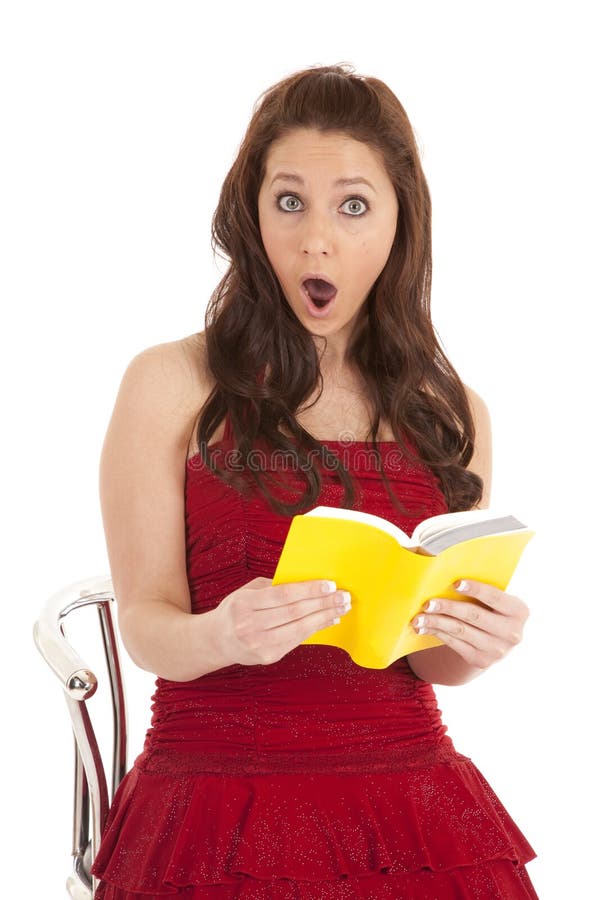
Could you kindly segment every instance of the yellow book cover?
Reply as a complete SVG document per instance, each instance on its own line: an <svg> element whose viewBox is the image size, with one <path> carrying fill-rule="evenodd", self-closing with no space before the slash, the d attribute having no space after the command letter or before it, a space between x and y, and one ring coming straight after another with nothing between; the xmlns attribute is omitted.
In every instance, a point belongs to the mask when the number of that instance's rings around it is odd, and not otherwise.
<svg viewBox="0 0 600 900"><path fill-rule="evenodd" d="M481 510L445 514L427 519L418 526L410 538L399 528L384 518L359 511L321 506L293 518L273 579L274 584L324 578L335 581L338 589L350 591L353 608L336 624L321 630L305 640L303 644L327 644L345 649L357 665L372 668L384 668L409 653L441 644L439 639L431 635L417 635L410 623L429 599L436 597L473 602L453 589L452 585L460 579L473 579L491 584L503 590L507 587L521 555L533 532L514 517Z"/></svg>

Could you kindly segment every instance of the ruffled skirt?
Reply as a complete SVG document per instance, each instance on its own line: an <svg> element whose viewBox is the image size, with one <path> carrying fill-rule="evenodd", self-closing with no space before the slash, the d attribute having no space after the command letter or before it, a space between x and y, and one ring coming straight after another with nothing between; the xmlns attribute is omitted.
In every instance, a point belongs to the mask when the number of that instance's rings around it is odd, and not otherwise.
<svg viewBox="0 0 600 900"><path fill-rule="evenodd" d="M471 760L457 752L443 725L432 686L416 678L404 659L385 670L361 669L340 648L301 646L270 666L232 666L187 683L158 680L151 725L143 750L115 793L93 870L100 882L95 900L144 900L174 896L195 900L446 900L457 898L516 900L536 898L523 865L534 857L534 851Z"/></svg>
<svg viewBox="0 0 600 900"><path fill-rule="evenodd" d="M407 875L382 875L363 878L349 878L335 882L293 882L282 879L270 882L260 881L247 877L239 880L235 885L193 886L178 889L175 896L189 900L465 900L475 898L490 900L510 900L520 898L538 899L524 868L515 866L503 860L481 866L438 873L420 872ZM95 895L98 900L158 900L174 894L143 894L124 890L103 884Z"/></svg>
<svg viewBox="0 0 600 900"><path fill-rule="evenodd" d="M178 774L164 771L158 754L140 756L120 786L114 800L93 871L100 880L95 900L144 900L174 896L194 900L374 900L449 900L453 898L513 899L537 897L523 866L535 853L470 759L456 753L449 738L443 738L437 745L395 764L396 771L380 771L356 772L351 764L345 770L256 774L190 771L190 758L182 756L182 769Z"/></svg>

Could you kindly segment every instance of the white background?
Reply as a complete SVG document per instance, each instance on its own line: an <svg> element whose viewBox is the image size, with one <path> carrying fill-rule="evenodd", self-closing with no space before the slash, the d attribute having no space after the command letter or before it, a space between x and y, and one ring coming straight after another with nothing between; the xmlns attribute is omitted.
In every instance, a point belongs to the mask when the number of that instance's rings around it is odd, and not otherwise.
<svg viewBox="0 0 600 900"><path fill-rule="evenodd" d="M495 474L492 502L523 518L538 531L512 584L533 610L524 643L506 660L470 686L439 690L440 703L455 744L479 766L540 855L529 871L543 900L593 897L597 849L597 748L591 731L597 711L598 581L591 578L597 550L596 356L598 157L596 80L592 3L362 2L245 3L139 2L5 2L0 13L2 301L3 479L3 817L9 832L2 896L61 900L70 860L72 738L60 687L33 648L32 624L49 593L77 579L108 572L97 492L97 470L102 441L124 367L140 349L202 330L206 302L220 275L210 251L210 217L258 95L276 80L306 65L346 62L387 82L404 105L417 133L434 208L433 317L445 348L464 379L488 402L494 426ZM132 759L141 750L154 678L127 663Z"/></svg>

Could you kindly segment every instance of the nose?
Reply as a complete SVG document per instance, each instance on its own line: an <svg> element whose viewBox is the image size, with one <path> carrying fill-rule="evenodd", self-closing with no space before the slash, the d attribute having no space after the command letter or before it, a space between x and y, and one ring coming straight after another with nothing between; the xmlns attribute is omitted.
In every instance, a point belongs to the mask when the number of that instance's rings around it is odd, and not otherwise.
<svg viewBox="0 0 600 900"><path fill-rule="evenodd" d="M333 247L333 238L331 224L326 216L314 212L305 214L304 227L301 237L301 249L304 254L309 256L312 255L331 254Z"/></svg>

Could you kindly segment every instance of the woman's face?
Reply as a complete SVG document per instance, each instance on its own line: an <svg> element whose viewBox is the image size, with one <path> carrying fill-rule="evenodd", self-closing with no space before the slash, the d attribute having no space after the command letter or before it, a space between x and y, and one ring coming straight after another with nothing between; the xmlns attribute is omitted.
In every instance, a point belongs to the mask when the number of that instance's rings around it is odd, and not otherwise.
<svg viewBox="0 0 600 900"><path fill-rule="evenodd" d="M312 334L334 338L340 349L349 337L368 294L387 261L396 231L398 204L394 188L378 152L341 132L322 133L315 129L299 128L273 143L266 158L266 171L258 196L259 225L265 250L288 302L297 317ZM318 283L318 277L330 282L331 287Z"/></svg>

